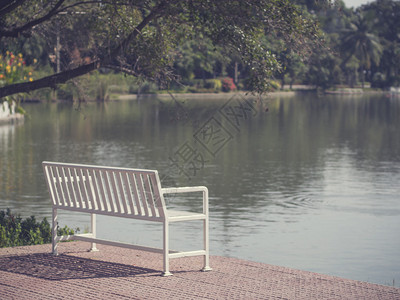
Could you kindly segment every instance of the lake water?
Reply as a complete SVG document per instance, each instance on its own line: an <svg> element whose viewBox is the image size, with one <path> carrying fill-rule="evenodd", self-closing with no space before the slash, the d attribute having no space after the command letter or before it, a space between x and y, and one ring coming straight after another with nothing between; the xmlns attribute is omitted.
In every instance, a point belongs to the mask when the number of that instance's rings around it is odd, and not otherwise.
<svg viewBox="0 0 400 300"><path fill-rule="evenodd" d="M319 96L311 93L294 96L276 96L261 101L237 95L213 100L206 97L195 99L147 99L76 105L61 103L28 104L24 106L30 117L21 124L0 126L0 209L10 208L24 217L34 215L39 219L51 216L51 207L41 165L43 160L139 168L158 169L164 186L206 185L210 192L210 254L228 256L381 284L400 286L400 98L391 98L387 95ZM98 216L98 236L153 246L160 246L162 233L160 225ZM197 248L201 223L189 223L183 227L173 224L171 244L173 248ZM67 212L61 214L60 225L88 229L89 218L85 215ZM167 200L170 207L192 210L199 209L201 200L195 197L180 198L173 196Z"/></svg>

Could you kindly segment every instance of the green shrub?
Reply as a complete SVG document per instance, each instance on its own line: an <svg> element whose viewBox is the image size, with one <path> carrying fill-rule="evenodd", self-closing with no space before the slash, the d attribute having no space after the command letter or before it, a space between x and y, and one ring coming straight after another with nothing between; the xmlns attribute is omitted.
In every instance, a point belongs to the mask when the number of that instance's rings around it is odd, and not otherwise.
<svg viewBox="0 0 400 300"><path fill-rule="evenodd" d="M0 248L18 246L51 243L51 226L45 217L41 222L37 222L34 216L29 217L24 220L18 215L12 214L10 209L0 211ZM79 228L73 230L66 226L63 228L58 228L57 231L58 235L73 235L75 231L79 231Z"/></svg>
<svg viewBox="0 0 400 300"><path fill-rule="evenodd" d="M208 79L205 81L204 88L208 89L212 89L214 92L218 92L222 90L222 84L221 80L217 79Z"/></svg>

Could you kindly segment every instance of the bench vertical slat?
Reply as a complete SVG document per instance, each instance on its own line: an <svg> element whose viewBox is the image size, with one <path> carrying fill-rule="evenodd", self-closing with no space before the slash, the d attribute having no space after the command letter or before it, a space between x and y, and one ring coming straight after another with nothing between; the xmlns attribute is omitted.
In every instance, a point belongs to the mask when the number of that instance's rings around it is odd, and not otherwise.
<svg viewBox="0 0 400 300"><path fill-rule="evenodd" d="M53 169L52 167L53 173L53 180L55 191L58 197L59 204L61 205L65 205L63 196L61 190L60 192L59 183L59 179L58 168L54 167Z"/></svg>
<svg viewBox="0 0 400 300"><path fill-rule="evenodd" d="M117 180L117 176L118 172L110 172L111 178L112 193L114 197L114 199L118 212L123 213L121 203L121 198L120 191L116 182Z"/></svg>
<svg viewBox="0 0 400 300"><path fill-rule="evenodd" d="M78 169L80 170L77 170L77 175L79 179L78 184L79 182L79 188L81 193L82 207L85 208L89 208L88 203L88 201L85 188L85 183L86 179L83 174L83 170L82 169Z"/></svg>
<svg viewBox="0 0 400 300"><path fill-rule="evenodd" d="M102 202L104 206L105 211L111 211L111 207L108 201L107 197L106 182L104 178L104 172L101 170L98 171L99 179L98 177L99 181L98 183L100 188L100 191Z"/></svg>
<svg viewBox="0 0 400 300"><path fill-rule="evenodd" d="M62 170L62 168L57 168L56 166L55 170L56 172L55 182L55 186L58 194L61 200L61 204L65 206L69 206L70 205L68 202L68 197L65 197L65 196L62 185L63 180L65 180L64 177ZM60 173L61 170L61 175Z"/></svg>
<svg viewBox="0 0 400 300"><path fill-rule="evenodd" d="M77 179L78 177L78 182L80 193L81 198L82 208L89 208L88 198L86 193L85 184L86 179L83 174L83 169L76 169Z"/></svg>
<svg viewBox="0 0 400 300"><path fill-rule="evenodd" d="M108 186L108 190L109 200L112 205L112 211L116 213L120 212L120 206L117 199L118 195L115 195L116 190L115 189L114 172L112 171L106 171L107 175L108 183L107 188Z"/></svg>
<svg viewBox="0 0 400 300"><path fill-rule="evenodd" d="M75 196L76 196L75 203L75 207L83 207L81 197L79 186L78 179L75 168L71 168L70 171L70 178L72 182Z"/></svg>
<svg viewBox="0 0 400 300"><path fill-rule="evenodd" d="M130 207L131 213L131 214L136 215L138 214L138 212L135 204L134 203L135 199L134 201L132 194L133 192L130 184L129 183L129 176L128 172L124 172L122 175L122 179L126 188L126 193L128 197L128 202Z"/></svg>
<svg viewBox="0 0 400 300"><path fill-rule="evenodd" d="M110 211L115 212L114 205L112 198L111 191L110 193L109 179L108 177L109 175L107 171L103 170L101 173L102 175L104 192L105 196L105 200L108 206L108 211Z"/></svg>
<svg viewBox="0 0 400 300"><path fill-rule="evenodd" d="M140 202L140 198L138 190L137 182L136 177L134 173L130 173L129 175L131 179L131 186L133 189L133 193L137 209L138 213L139 214L143 216L144 215L145 215L143 208Z"/></svg>
<svg viewBox="0 0 400 300"><path fill-rule="evenodd" d="M81 173L83 171L80 169L75 169L76 182L78 186L78 190L79 194L80 204L82 208L86 208L85 189L84 185L83 184L84 179Z"/></svg>
<svg viewBox="0 0 400 300"><path fill-rule="evenodd" d="M128 206L127 204L126 189L124 189L124 185L122 181L122 176L123 176L125 172L118 171L117 173L116 171L116 176L117 186L120 193L119 192L120 198L120 202L122 202L122 206L124 211L124 213L128 214L129 212Z"/></svg>
<svg viewBox="0 0 400 300"><path fill-rule="evenodd" d="M58 197L59 206L60 205L66 205L66 204L63 197L62 192L59 187L59 180L60 176L59 175L58 168L54 167L53 169L52 167L53 173L53 180L55 191Z"/></svg>
<svg viewBox="0 0 400 300"><path fill-rule="evenodd" d="M59 181L60 189L62 192L63 202L67 204L68 207L70 204L69 198L70 200L69 194L66 183L68 179L66 177L64 173L66 173L65 172L64 168L58 168L59 172Z"/></svg>
<svg viewBox="0 0 400 300"><path fill-rule="evenodd" d="M101 210L106 211L108 211L109 210L107 204L107 202L105 198L105 192L104 194L103 184L102 175L100 170L93 170L95 181L94 180L96 197L98 200L98 204L100 208L101 206Z"/></svg>
<svg viewBox="0 0 400 300"><path fill-rule="evenodd" d="M143 174L144 188L145 188L146 200L145 200L147 204L149 209L149 214L151 210L151 215L154 216L159 216L156 211L153 195L153 193L151 189L151 184L149 176L149 174Z"/></svg>
<svg viewBox="0 0 400 300"><path fill-rule="evenodd" d="M73 178L72 178L70 173L70 169L66 168L67 169L58 168L62 170L62 176L64 179L65 185L70 197L67 200L67 204L73 206L71 207L75 207L78 205L74 204L77 202L74 188L73 183Z"/></svg>
<svg viewBox="0 0 400 300"><path fill-rule="evenodd" d="M150 216L151 215L151 211L148 206L146 199L144 184L142 176L144 175L140 173L136 176L138 178L137 183L139 190L141 198L141 202L143 207L144 213L144 215Z"/></svg>
<svg viewBox="0 0 400 300"><path fill-rule="evenodd" d="M149 175L153 188L154 186L153 193L154 201L156 208L158 212L158 216L165 217L165 214L163 208L166 205L163 205L163 199L161 198L162 196L160 193L161 186L158 184L157 175L154 173Z"/></svg>
<svg viewBox="0 0 400 300"><path fill-rule="evenodd" d="M53 205L60 205L60 199L57 193L56 187L55 187L53 170L51 166L45 166L45 172L50 193L53 203Z"/></svg>
<svg viewBox="0 0 400 300"><path fill-rule="evenodd" d="M93 196L92 198L91 189L91 179L88 174L88 170L89 169L85 168L81 170L81 171L82 178L84 179L82 183L84 191L83 190L86 206L89 209L94 209Z"/></svg>
<svg viewBox="0 0 400 300"><path fill-rule="evenodd" d="M90 175L89 170L90 169L85 169L85 173L84 175L86 179L85 184L88 197L89 200L88 201L90 205L90 208L94 210L98 210L98 208L97 204L95 200L95 197L93 193L93 177Z"/></svg>
<svg viewBox="0 0 400 300"><path fill-rule="evenodd" d="M103 192L104 197L103 200L105 205L107 205L107 211L114 211L114 207L110 200L110 198L108 190L108 181L107 172L103 170L101 172L100 170L101 181L101 185Z"/></svg>

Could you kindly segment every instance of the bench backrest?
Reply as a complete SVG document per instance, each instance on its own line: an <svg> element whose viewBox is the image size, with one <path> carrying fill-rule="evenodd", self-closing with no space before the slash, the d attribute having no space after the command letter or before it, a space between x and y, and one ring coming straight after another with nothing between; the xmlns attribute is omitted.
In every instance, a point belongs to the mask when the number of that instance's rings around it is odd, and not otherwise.
<svg viewBox="0 0 400 300"><path fill-rule="evenodd" d="M53 207L57 208L81 211L87 212L153 220L160 219L160 221L165 218L166 212L165 202L161 190L161 186L157 170L147 170L109 167L74 164L47 162L43 162L43 167L49 192L53 203Z"/></svg>

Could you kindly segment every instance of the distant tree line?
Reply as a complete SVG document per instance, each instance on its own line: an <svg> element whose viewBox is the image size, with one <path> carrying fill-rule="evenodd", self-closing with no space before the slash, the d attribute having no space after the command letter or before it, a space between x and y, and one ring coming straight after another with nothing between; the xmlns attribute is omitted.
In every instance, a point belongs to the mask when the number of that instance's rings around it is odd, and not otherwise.
<svg viewBox="0 0 400 300"><path fill-rule="evenodd" d="M348 9L342 4L337 8L322 9L313 1L296 1L305 6L309 12L317 18L325 35L327 43L332 51L315 51L312 55L309 63L306 67L296 59L296 55L289 56L287 70L279 77L283 80L299 76L296 80L304 83L313 84L324 88L328 88L337 85L347 85L352 87L360 83L364 87L365 82L370 82L372 88L386 88L392 86L400 86L400 1L388 0L377 0L356 9Z"/></svg>

